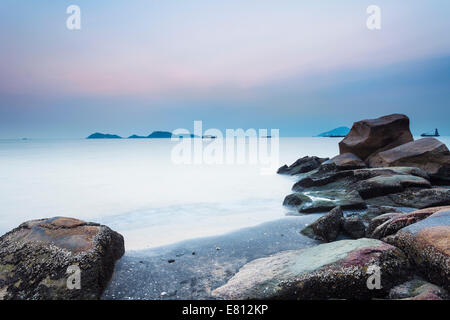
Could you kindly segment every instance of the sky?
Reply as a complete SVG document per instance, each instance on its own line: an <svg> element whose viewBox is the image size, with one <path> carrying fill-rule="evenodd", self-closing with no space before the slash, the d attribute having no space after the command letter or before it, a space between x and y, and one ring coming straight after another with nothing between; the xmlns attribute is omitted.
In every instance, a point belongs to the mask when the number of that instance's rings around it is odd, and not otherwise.
<svg viewBox="0 0 450 320"><path fill-rule="evenodd" d="M50 1L1 0L0 8L0 139L21 138L83 138L96 131L127 136L134 134L146 135L156 130L192 129L194 120L203 120L203 128L255 128L280 129L280 136L310 136L341 126L351 126L354 121L395 113L406 113L411 119L411 127L414 135L438 127L443 135L450 135L450 16L450 2L446 0L375 0L317 1L287 0L184 0ZM81 10L81 30L69 30L66 26L68 5L78 5ZM381 8L381 30L369 30L366 25L368 6L374 4Z"/></svg>

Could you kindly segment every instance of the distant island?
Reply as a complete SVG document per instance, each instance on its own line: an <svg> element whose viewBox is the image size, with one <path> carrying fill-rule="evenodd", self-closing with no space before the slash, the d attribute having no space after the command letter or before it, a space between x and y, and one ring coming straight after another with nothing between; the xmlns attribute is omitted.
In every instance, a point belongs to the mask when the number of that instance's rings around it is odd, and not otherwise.
<svg viewBox="0 0 450 320"><path fill-rule="evenodd" d="M139 136L135 134L127 138L130 139L144 139L149 137L143 136Z"/></svg>
<svg viewBox="0 0 450 320"><path fill-rule="evenodd" d="M98 133L99 132L92 134L86 138L89 139L121 139L123 138L117 135L112 134L108 134Z"/></svg>
<svg viewBox="0 0 450 320"><path fill-rule="evenodd" d="M135 134L131 135L126 139L169 139L173 137L178 138L197 138L210 139L214 139L217 137L213 136L205 136L201 137L197 135L193 134L186 134L174 135L170 132L164 131L155 131L150 134L151 135L146 136L142 136ZM98 132L87 137L87 139L121 139L123 138L117 135L98 133Z"/></svg>
<svg viewBox="0 0 450 320"><path fill-rule="evenodd" d="M134 134L127 138L129 139L149 139L172 138L172 134L171 132L161 131L156 131L149 134L151 135L145 136L141 136ZM97 132L87 137L87 139L123 139L120 136L112 134L106 134Z"/></svg>
<svg viewBox="0 0 450 320"><path fill-rule="evenodd" d="M329 131L318 134L317 137L345 137L350 132L350 128L346 127L339 127Z"/></svg>
<svg viewBox="0 0 450 320"><path fill-rule="evenodd" d="M184 134L174 135L170 132L166 131L153 131L150 135L146 136L142 136L135 134L131 135L126 139L169 139L173 137L178 138L192 138L213 139L217 138L216 136L206 135L200 137L200 136L193 134ZM346 127L340 127L329 131L318 134L316 137L344 137L350 132L350 128ZM122 139L122 137L118 135L112 134L106 134L97 132L87 137L87 139ZM271 136L266 136L262 138L271 138Z"/></svg>
<svg viewBox="0 0 450 320"><path fill-rule="evenodd" d="M147 137L150 138L172 138L172 134L171 132L161 131L156 131L152 133Z"/></svg>

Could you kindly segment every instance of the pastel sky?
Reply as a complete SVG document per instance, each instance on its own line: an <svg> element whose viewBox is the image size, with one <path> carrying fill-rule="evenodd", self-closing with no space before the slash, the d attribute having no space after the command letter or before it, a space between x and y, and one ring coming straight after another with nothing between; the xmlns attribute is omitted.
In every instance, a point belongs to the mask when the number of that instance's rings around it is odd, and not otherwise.
<svg viewBox="0 0 450 320"><path fill-rule="evenodd" d="M310 136L342 125L351 126L353 121L394 113L405 113L411 117L413 134L439 127L443 134L450 135L450 2L446 0L378 0L371 2L360 0L337 1L333 0L309 1L295 0L120 0L114 1L64 0L1 0L0 8L0 138L82 138L96 131L114 133L122 135L145 134L155 130L192 129L193 120L203 120L205 128L279 128L282 136ZM71 31L66 28L66 8L73 3L81 8L82 30ZM381 7L382 29L374 32L366 28L367 8L371 3Z"/></svg>

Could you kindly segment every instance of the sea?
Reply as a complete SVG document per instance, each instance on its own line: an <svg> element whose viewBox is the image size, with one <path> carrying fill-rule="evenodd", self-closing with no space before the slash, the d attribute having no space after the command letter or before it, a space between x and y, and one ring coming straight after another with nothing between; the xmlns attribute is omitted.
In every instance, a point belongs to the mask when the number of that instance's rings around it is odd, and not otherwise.
<svg viewBox="0 0 450 320"><path fill-rule="evenodd" d="M276 156L269 167L262 161L217 161L190 161L180 162L180 157L176 156L181 142L168 139L118 139L92 140L84 139L62 140L0 140L0 236L28 220L59 216L71 217L107 225L124 236L127 251L155 248L185 240L223 234L290 216L290 212L282 206L283 198L289 194L295 178L276 174L276 169L284 164L290 164L299 158L308 155L323 157L332 157L338 153L338 138L295 137L291 138L267 139L267 143L277 147L270 149ZM209 144L216 143L219 147L222 141L205 141L201 139L192 139L200 149L192 149L206 151ZM251 155L250 141L245 139L236 143L236 151L239 144L248 149L247 159ZM450 137L439 137L441 141L450 146ZM225 148L223 159L228 155Z"/></svg>

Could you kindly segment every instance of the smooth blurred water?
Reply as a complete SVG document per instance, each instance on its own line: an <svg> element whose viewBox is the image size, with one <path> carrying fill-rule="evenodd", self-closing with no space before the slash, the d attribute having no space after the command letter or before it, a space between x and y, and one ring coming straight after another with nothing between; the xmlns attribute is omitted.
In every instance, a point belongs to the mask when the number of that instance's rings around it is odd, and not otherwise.
<svg viewBox="0 0 450 320"><path fill-rule="evenodd" d="M192 238L219 234L281 218L287 213L282 206L283 198L289 193L294 181L292 177L276 175L262 175L260 165L176 165L171 160L171 151L176 143L166 139L135 140L0 140L0 235L28 220L56 216L67 216L105 224L124 235L127 250L136 250L158 246ZM280 165L293 162L301 156L312 155L331 157L338 153L338 139L328 138L280 138Z"/></svg>

